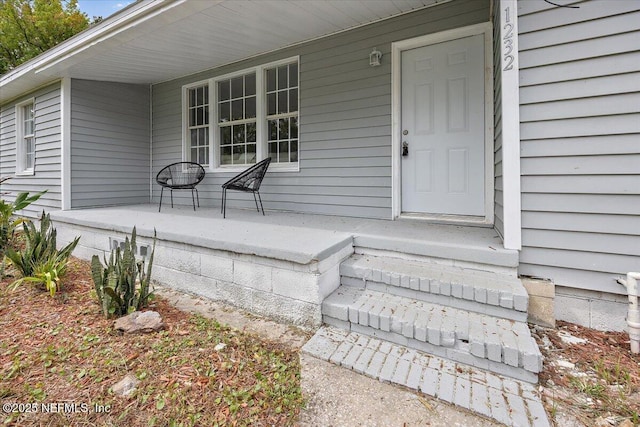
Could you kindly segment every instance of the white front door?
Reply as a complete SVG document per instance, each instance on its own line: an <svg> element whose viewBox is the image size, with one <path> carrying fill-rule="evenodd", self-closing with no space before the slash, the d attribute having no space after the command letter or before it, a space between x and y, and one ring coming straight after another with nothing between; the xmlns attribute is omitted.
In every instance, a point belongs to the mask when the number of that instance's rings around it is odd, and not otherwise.
<svg viewBox="0 0 640 427"><path fill-rule="evenodd" d="M404 151L401 160L402 211L406 213L437 214L485 217L485 103L484 36L480 34L403 51L401 62L401 141Z"/></svg>

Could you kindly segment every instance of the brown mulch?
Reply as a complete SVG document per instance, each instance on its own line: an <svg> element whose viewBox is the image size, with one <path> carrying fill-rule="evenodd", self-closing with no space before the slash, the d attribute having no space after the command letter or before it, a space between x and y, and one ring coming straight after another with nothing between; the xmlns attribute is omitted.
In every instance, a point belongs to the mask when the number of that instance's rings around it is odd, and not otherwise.
<svg viewBox="0 0 640 427"><path fill-rule="evenodd" d="M88 263L73 259L63 282L63 288L53 299L44 291L30 284L23 285L15 291L6 291L11 278L0 281L0 398L3 408L0 418L7 425L125 425L133 427L159 425L292 425L304 403L300 389L299 361L297 353L276 343L267 342L220 325L214 321L180 311L158 297L149 308L159 312L166 326L163 332L144 335L122 335L113 329L113 319L104 318L94 297ZM116 396L110 388L130 372L141 381L131 397ZM226 345L223 349L215 348L220 342Z"/></svg>
<svg viewBox="0 0 640 427"><path fill-rule="evenodd" d="M566 418L556 417L559 411L572 416L586 426L597 426L640 425L640 355L631 353L628 333L621 332L603 332L562 321L558 321L555 329L534 327L534 333L544 357L544 369L540 376L540 383L544 388L547 410L552 419L556 418L556 425L561 426L567 423Z"/></svg>

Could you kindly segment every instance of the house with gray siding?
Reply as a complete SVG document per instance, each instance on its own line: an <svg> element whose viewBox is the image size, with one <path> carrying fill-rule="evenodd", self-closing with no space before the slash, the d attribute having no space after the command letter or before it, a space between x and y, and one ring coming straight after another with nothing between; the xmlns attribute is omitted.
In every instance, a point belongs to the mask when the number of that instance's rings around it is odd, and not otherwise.
<svg viewBox="0 0 640 427"><path fill-rule="evenodd" d="M83 236L75 254L84 258L110 250L136 224L143 240L158 230L156 281L310 328L323 326L308 351L347 366L337 331L382 339L404 348L529 382L536 382L542 359L526 327L526 320L552 325L556 318L607 330L626 330L627 296L617 279L640 269L640 3L624 0L546 1L542 0L228 1L142 0L0 77L0 175L14 175L1 189L10 192L49 190L25 215L35 216L43 208L51 213L63 237ZM156 212L161 190L154 177L166 165L180 161L198 162L207 170L198 189L200 208L193 213L189 192L173 194L174 208ZM230 219L220 218L221 184L267 156L273 160L260 190L267 214L257 215L250 195L229 192ZM375 370L370 375L424 390L410 375L400 381L394 361L391 373ZM536 403L525 402L527 419L536 426Z"/></svg>

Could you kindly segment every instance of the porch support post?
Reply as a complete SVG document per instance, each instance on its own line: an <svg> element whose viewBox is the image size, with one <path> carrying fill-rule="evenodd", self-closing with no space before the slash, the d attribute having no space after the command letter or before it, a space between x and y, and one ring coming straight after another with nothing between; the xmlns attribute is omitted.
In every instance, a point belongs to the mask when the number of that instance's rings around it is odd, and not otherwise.
<svg viewBox="0 0 640 427"><path fill-rule="evenodd" d="M71 210L71 146L71 79L68 77L64 77L61 82L61 156L60 160L61 180L61 210Z"/></svg>
<svg viewBox="0 0 640 427"><path fill-rule="evenodd" d="M504 245L506 249L521 250L521 191L520 158L520 129L519 106L519 71L518 48L517 0L499 0L498 4L500 8L500 36L500 55L502 79L501 101L502 109L503 198L504 220Z"/></svg>

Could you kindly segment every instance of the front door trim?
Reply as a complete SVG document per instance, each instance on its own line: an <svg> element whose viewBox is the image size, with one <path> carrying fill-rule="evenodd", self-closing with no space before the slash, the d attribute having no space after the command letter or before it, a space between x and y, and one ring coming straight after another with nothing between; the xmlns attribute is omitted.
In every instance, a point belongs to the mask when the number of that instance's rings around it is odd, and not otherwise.
<svg viewBox="0 0 640 427"><path fill-rule="evenodd" d="M422 36L392 43L391 49L392 63L392 220L402 216L401 159L401 55L403 51L429 45L480 34L484 34L485 50L485 74L484 78L485 88L485 217L478 217L477 221L466 221L462 218L458 219L454 216L449 217L452 223L457 223L461 221L483 224L493 224L494 218L494 159L493 100L493 61L492 24L488 22ZM444 217L424 215L422 219L432 219L442 222Z"/></svg>

